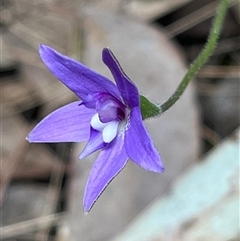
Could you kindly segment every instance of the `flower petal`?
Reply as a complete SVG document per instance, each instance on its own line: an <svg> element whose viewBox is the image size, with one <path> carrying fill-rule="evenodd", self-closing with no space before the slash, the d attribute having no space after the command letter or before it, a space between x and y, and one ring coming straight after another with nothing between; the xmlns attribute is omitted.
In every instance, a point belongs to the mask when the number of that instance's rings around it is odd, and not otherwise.
<svg viewBox="0 0 240 241"><path fill-rule="evenodd" d="M83 150L79 157L79 159L82 159L86 157L92 153L102 148L106 145L103 141L102 132L95 130L92 127L91 130L90 138L87 144Z"/></svg>
<svg viewBox="0 0 240 241"><path fill-rule="evenodd" d="M70 58L59 53L53 49L45 45L40 45L39 51L41 59L44 63L55 76L79 97L83 100L87 97L88 94L99 91L109 92L117 98L120 99L120 94L115 84L105 77L97 73L89 68L78 62Z"/></svg>
<svg viewBox="0 0 240 241"><path fill-rule="evenodd" d="M140 101L139 98L139 93L137 88L135 85L127 76L123 71L120 65L110 49L106 48L104 48L102 54L102 58L104 63L107 65L111 72L116 82L116 83L126 105L132 108L139 106Z"/></svg>
<svg viewBox="0 0 240 241"><path fill-rule="evenodd" d="M125 145L126 151L130 159L143 168L150 171L159 172L163 172L164 170L163 164L161 159L155 147L154 146L152 141L142 121L141 113L139 107L132 109L130 116L130 120L128 124L127 128L125 132Z"/></svg>
<svg viewBox="0 0 240 241"><path fill-rule="evenodd" d="M40 143L43 142L47 143L58 142L77 142L88 141L90 134L90 121L93 115L96 113L95 110L89 109L82 105L78 105L82 102L76 101L58 109L50 114L41 121L30 133L26 139L30 142L36 142Z"/></svg>
<svg viewBox="0 0 240 241"><path fill-rule="evenodd" d="M128 158L124 148L124 144L123 135L119 135L119 136L104 148L100 153L91 170L87 184L85 190L83 204L85 213L89 212L95 202L109 183L123 168L126 165Z"/></svg>

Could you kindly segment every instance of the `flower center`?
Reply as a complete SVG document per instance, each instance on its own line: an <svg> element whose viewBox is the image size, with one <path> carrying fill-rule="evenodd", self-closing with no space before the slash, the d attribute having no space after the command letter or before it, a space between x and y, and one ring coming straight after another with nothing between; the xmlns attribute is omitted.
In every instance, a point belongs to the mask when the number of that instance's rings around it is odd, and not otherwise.
<svg viewBox="0 0 240 241"><path fill-rule="evenodd" d="M127 113L126 107L120 100L108 93L104 92L95 92L90 94L89 94L82 104L84 104L87 108L91 108L96 110L96 114L92 116L90 124L93 129L98 131L102 133L102 138L104 142L105 143L109 143L117 136L119 128L119 124L123 122L125 120L126 116L126 111Z"/></svg>
<svg viewBox="0 0 240 241"><path fill-rule="evenodd" d="M87 96L86 100L81 104L83 104L88 108L90 108L95 109L99 116L98 116L102 123L107 123L114 120L116 121L120 121L124 119L125 117L125 106L121 101L117 99L113 96L111 94L103 92L96 92Z"/></svg>
<svg viewBox="0 0 240 241"><path fill-rule="evenodd" d="M97 112L92 118L90 124L92 127L92 128L101 132L102 132L103 141L106 143L110 143L116 136L118 132L119 121L115 121L115 120L104 123L99 119L99 115Z"/></svg>

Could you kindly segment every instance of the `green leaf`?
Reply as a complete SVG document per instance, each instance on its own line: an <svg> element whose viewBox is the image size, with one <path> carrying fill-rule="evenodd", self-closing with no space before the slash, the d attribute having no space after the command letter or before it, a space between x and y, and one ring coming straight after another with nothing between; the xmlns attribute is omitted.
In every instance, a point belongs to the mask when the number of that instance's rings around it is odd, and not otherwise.
<svg viewBox="0 0 240 241"><path fill-rule="evenodd" d="M156 116L160 114L160 108L156 105L151 102L144 96L140 95L140 102L141 112L143 120Z"/></svg>

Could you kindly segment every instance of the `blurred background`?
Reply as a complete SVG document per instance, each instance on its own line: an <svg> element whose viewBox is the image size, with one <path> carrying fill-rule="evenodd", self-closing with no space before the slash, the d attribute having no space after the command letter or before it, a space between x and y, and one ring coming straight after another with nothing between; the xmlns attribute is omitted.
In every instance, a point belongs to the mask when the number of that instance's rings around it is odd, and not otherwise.
<svg viewBox="0 0 240 241"><path fill-rule="evenodd" d="M206 42L213 18L219 1L209 0L67 0L1 0L0 20L1 36L1 64L0 68L1 98L1 166L0 196L1 206L1 240L12 241L103 241L107 240L130 241L178 241L239 241L239 143L238 130L239 125L240 67L240 18L238 1L229 1L229 8L218 45L209 61L199 72L177 104L159 118L148 120L145 123L164 162L166 169L164 174L149 173L130 162L126 167L110 184L86 217L82 210L82 198L89 171L97 155L92 155L83 161L78 160L78 156L85 143L29 144L25 139L31 129L50 112L76 99L76 96L51 75L38 56L38 44L46 44L65 54L74 58L111 79L110 73L101 61L101 51L103 47L110 47L118 59L127 75L136 83L141 93L157 103L162 103L172 94L182 79L189 65L198 55Z"/></svg>

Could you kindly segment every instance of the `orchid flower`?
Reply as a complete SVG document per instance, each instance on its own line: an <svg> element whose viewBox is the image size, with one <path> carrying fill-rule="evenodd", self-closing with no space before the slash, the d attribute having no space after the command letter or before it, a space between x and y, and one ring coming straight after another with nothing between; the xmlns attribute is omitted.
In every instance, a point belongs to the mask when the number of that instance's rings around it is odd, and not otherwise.
<svg viewBox="0 0 240 241"><path fill-rule="evenodd" d="M28 142L42 143L65 142L88 142L79 157L81 160L97 150L101 150L92 168L86 185L83 202L84 212L89 212L95 202L109 183L124 167L129 159L146 170L160 173L164 171L163 163L143 123L140 106L140 96L137 87L127 76L123 71L110 49L104 48L102 52L102 59L104 63L110 70L115 80L116 85L110 80L80 63L68 57L61 54L47 46L41 45L39 50L41 59L51 72L64 84L80 98L80 100L66 105L50 114L39 123L31 132L27 138Z"/></svg>

